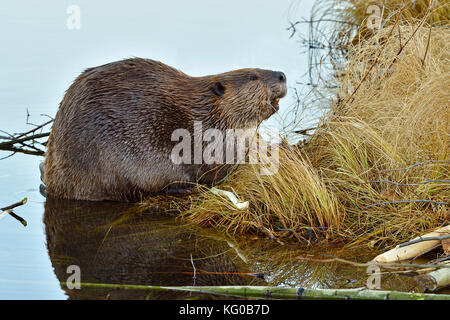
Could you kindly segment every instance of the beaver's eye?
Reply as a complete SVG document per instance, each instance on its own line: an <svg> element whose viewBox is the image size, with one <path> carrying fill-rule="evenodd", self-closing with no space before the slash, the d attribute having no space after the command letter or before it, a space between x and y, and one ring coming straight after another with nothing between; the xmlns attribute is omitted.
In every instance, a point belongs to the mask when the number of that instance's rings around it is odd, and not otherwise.
<svg viewBox="0 0 450 320"><path fill-rule="evenodd" d="M251 80L253 81L258 80L258 76L256 75L251 75Z"/></svg>

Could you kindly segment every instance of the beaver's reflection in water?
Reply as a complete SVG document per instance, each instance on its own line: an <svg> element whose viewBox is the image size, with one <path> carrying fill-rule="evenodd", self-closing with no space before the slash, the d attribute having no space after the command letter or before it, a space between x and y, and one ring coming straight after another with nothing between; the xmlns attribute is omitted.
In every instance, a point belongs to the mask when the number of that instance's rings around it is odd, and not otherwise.
<svg viewBox="0 0 450 320"><path fill-rule="evenodd" d="M81 272L81 282L92 283L179 286L194 284L191 254L196 271L195 285L236 285L261 284L262 281L253 276L241 274L248 272L246 264L224 239L202 236L172 217L148 210L144 211L135 205L119 203L74 201L46 199L44 219L48 251L56 276L64 284L71 274L66 272L69 265L79 265ZM113 298L122 299L168 299L189 297L190 294L181 294L172 292L85 288L80 290L70 290L62 286L70 299L94 299Z"/></svg>

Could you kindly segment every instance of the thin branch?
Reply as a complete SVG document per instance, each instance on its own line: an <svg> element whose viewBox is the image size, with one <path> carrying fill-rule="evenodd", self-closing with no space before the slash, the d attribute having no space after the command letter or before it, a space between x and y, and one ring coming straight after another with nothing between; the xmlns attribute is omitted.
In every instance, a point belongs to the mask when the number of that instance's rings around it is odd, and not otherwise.
<svg viewBox="0 0 450 320"><path fill-rule="evenodd" d="M449 261L450 259L450 255L448 255L441 258L437 259L432 263L441 263L447 261Z"/></svg>
<svg viewBox="0 0 450 320"><path fill-rule="evenodd" d="M393 184L397 186L416 186L431 183L450 183L450 180L429 180L416 183L398 183L393 181L387 180L376 180L374 181L370 181L370 183L386 183Z"/></svg>
<svg viewBox="0 0 450 320"><path fill-rule="evenodd" d="M428 36L426 49L422 62L422 66L425 66L425 62L426 58L429 48L431 37L432 25L430 25L429 33Z"/></svg>
<svg viewBox="0 0 450 320"><path fill-rule="evenodd" d="M429 13L430 15L431 7L429 7L426 13L423 18L415 29L411 35L407 40L404 45L400 48L393 60L389 66L386 70L391 70L392 67L397 60L397 59L407 45L417 32L422 26L428 17Z"/></svg>
<svg viewBox="0 0 450 320"><path fill-rule="evenodd" d="M13 153L8 156L0 159L0 160L5 159L12 156L16 153L21 153L31 155L39 155L41 156L45 154L45 151L39 148L34 144L39 144L45 146L46 140L44 143L38 140L49 136L51 132L42 132L43 128L53 122L53 119L52 119L40 125L35 125L36 127L23 133L11 134L0 129L0 131L5 133L8 136L0 136L0 140L5 140L0 143L0 151L9 151ZM29 114L27 110L27 124L31 124L28 121ZM37 132L40 130L41 132Z"/></svg>
<svg viewBox="0 0 450 320"><path fill-rule="evenodd" d="M450 235L445 235L445 236L427 237L417 239L402 243L397 246L399 248L400 248L411 245L417 243L425 241L439 241L447 239L450 239Z"/></svg>
<svg viewBox="0 0 450 320"><path fill-rule="evenodd" d="M430 164L450 164L450 161L440 160L428 160L426 161L414 164L404 168L382 170L378 172L382 172L397 171L408 170L415 167Z"/></svg>
<svg viewBox="0 0 450 320"><path fill-rule="evenodd" d="M41 129L54 121L53 119L48 121L43 124L39 125L33 129L30 130L24 133L20 133L19 135L15 137L17 139L27 135L35 132L40 129Z"/></svg>
<svg viewBox="0 0 450 320"><path fill-rule="evenodd" d="M388 269L411 268L425 269L426 268L450 268L450 265L446 265L424 264L419 264L385 263L378 263L374 262L362 263L355 262L336 257L328 259L319 259L297 256L296 259L300 260L313 262L320 263L330 263L337 262L341 263L348 264L358 267L366 267L376 265Z"/></svg>
<svg viewBox="0 0 450 320"><path fill-rule="evenodd" d="M441 202L430 200L418 199L420 200L415 200L395 201L391 201L381 202L366 206L360 209L363 210L373 207L389 204L396 204L415 203L431 203L437 205L450 205L450 203L446 202Z"/></svg>
<svg viewBox="0 0 450 320"><path fill-rule="evenodd" d="M312 127L310 128L303 129L295 131L294 132L294 133L302 135L311 135L306 132L314 130L318 129L318 127Z"/></svg>
<svg viewBox="0 0 450 320"><path fill-rule="evenodd" d="M2 208L0 208L0 210L5 211L16 208L17 207L21 206L25 204L26 204L27 200L27 198L24 198L22 201L18 202L6 207Z"/></svg>
<svg viewBox="0 0 450 320"><path fill-rule="evenodd" d="M21 153L29 155L42 156L45 154L45 151L41 150L42 151L34 151L28 150L21 148L13 147L9 147L11 148L0 149L0 150L5 151L9 151L13 152L13 154L17 153ZM13 155L8 155L10 156L8 156L4 158L8 158Z"/></svg>
<svg viewBox="0 0 450 320"><path fill-rule="evenodd" d="M31 141L49 136L51 134L48 132L44 133L36 134L34 135L25 137L18 139L17 137L13 138L12 138L8 141L0 143L0 150L6 147L12 146L17 143L21 143Z"/></svg>
<svg viewBox="0 0 450 320"><path fill-rule="evenodd" d="M15 155L16 153L17 152L13 152L7 156L0 158L0 160L4 160L9 158Z"/></svg>
<svg viewBox="0 0 450 320"><path fill-rule="evenodd" d="M193 286L196 286L196 278L197 280L196 273L196 268L194 264L192 254L190 255L190 259L193 269Z"/></svg>
<svg viewBox="0 0 450 320"><path fill-rule="evenodd" d="M389 40L392 35L393 31L397 25L399 21L400 14L398 14L396 20L394 24L390 30L385 43L381 49L380 49L378 54L375 59L375 60L366 72L361 80L350 96L349 96L344 104L345 105L350 101L359 89L361 86L366 80L368 76L378 62L381 55L381 54L387 46L389 42L388 40Z"/></svg>
<svg viewBox="0 0 450 320"><path fill-rule="evenodd" d="M27 203L27 198L24 198L22 201L18 202L6 207L2 208L0 208L0 212L1 211L5 212L20 222L25 226L27 226L27 222L21 217L16 214L12 211L13 209L23 205Z"/></svg>
<svg viewBox="0 0 450 320"><path fill-rule="evenodd" d="M9 215L17 220L25 227L27 226L27 221L18 215L16 214L12 211L11 212L10 210Z"/></svg>

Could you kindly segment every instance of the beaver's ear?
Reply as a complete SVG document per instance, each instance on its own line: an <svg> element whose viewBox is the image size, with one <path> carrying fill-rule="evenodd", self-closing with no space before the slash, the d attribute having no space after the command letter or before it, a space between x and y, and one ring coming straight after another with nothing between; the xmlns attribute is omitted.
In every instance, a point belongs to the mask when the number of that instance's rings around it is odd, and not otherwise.
<svg viewBox="0 0 450 320"><path fill-rule="evenodd" d="M219 96L223 96L225 92L225 88L222 83L218 82L216 82L213 86L212 88L214 93Z"/></svg>

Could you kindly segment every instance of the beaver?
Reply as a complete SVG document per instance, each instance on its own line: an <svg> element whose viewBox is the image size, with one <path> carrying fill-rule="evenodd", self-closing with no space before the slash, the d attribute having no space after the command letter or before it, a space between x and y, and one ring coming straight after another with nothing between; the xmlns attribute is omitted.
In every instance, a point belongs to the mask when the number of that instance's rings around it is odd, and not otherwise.
<svg viewBox="0 0 450 320"><path fill-rule="evenodd" d="M172 139L173 131L182 128L194 133L194 123L201 123L203 129L212 128L220 130L254 128L278 110L278 101L287 93L286 78L284 72L250 68L242 69L209 76L193 77L158 61L140 58L131 58L87 69L68 88L56 114L49 138L43 168L43 181L46 187L46 196L62 199L135 202L147 196L168 190L185 190L193 183L210 184L229 173L229 168L218 174L217 165L200 163L173 163L171 153L177 142Z"/></svg>

